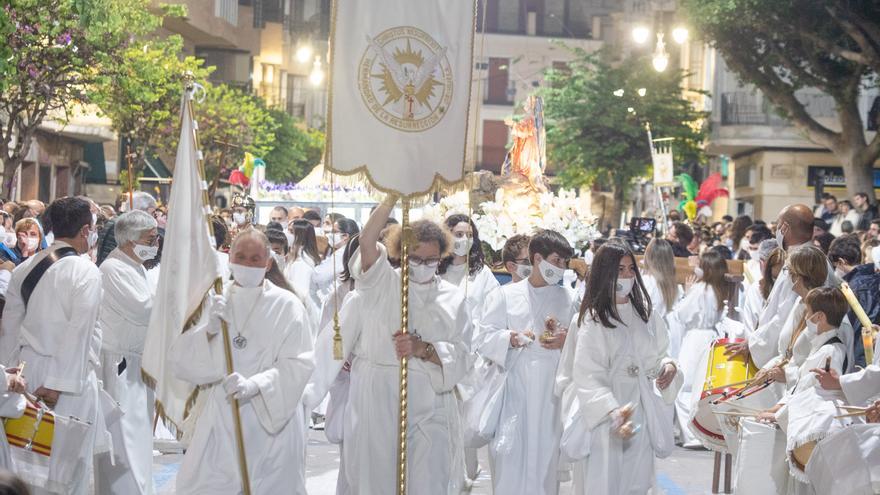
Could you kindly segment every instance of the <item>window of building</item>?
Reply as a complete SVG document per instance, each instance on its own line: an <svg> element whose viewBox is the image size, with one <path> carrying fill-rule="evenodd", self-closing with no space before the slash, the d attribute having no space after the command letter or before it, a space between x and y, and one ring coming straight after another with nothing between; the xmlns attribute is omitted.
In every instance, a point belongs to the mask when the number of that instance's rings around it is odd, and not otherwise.
<svg viewBox="0 0 880 495"><path fill-rule="evenodd" d="M486 94L485 103L500 105L507 105L512 101L508 96L510 83L509 74L509 66L510 60L506 58L497 58L491 57L489 60L488 80L486 86Z"/></svg>
<svg viewBox="0 0 880 495"><path fill-rule="evenodd" d="M506 149L509 129L503 121L493 120L486 120L483 122L482 145L479 156L481 169L496 172L500 172L506 155Z"/></svg>
<svg viewBox="0 0 880 495"><path fill-rule="evenodd" d="M542 34L550 36L561 36L566 34L566 6L567 0L544 0L543 23Z"/></svg>
<svg viewBox="0 0 880 495"><path fill-rule="evenodd" d="M238 26L238 8L239 8L237 0L214 0L214 15L219 18L223 19L227 22L234 26Z"/></svg>
<svg viewBox="0 0 880 495"><path fill-rule="evenodd" d="M525 33L525 6L523 0L486 0L486 26L488 32L509 33ZM479 18L480 26L483 19Z"/></svg>

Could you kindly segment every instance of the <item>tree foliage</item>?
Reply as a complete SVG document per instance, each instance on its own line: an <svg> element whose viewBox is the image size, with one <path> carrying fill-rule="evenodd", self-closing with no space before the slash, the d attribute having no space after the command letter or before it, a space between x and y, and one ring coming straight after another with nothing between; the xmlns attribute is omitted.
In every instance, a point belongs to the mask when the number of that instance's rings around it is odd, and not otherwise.
<svg viewBox="0 0 880 495"><path fill-rule="evenodd" d="M267 166L267 178L275 182L297 182L310 172L312 167L320 162L324 148L325 136L321 131L307 128L301 123L282 110L274 109L269 112L278 125L275 131L275 146L272 151L264 156Z"/></svg>
<svg viewBox="0 0 880 495"><path fill-rule="evenodd" d="M197 123L200 143L203 154L207 179L213 182L215 188L220 177L228 176L229 170L237 167L243 159L244 153L248 152L258 157L265 157L276 145L276 123L259 98L224 84L212 85L206 83L203 101L193 101L194 117ZM157 145L165 154L173 154L176 149L179 136L179 119L175 118L166 120Z"/></svg>
<svg viewBox="0 0 880 495"><path fill-rule="evenodd" d="M707 114L695 110L691 102L682 96L681 83L684 73L672 71L658 73L652 69L650 61L641 57L630 57L614 65L604 61L602 53L589 53L575 48L575 58L566 70L551 70L547 75L549 86L542 91L545 99L545 116L547 123L548 161L560 170L559 177L564 187L577 187L595 184L614 192L619 206L633 180L646 175L651 169L651 158L645 124L650 123L654 137L675 137L673 146L675 162L679 167L683 164L702 164L706 160L700 145L705 137L704 121ZM644 89L644 96L640 96L640 89Z"/></svg>
<svg viewBox="0 0 880 495"><path fill-rule="evenodd" d="M848 193L867 192L873 195L872 165L880 154L880 134L867 143L865 132L865 123L858 106L860 96L867 87L875 86L880 69L880 4L874 1L802 0L684 0L683 6L700 33L720 51L728 65L743 81L753 84L812 141L831 150L843 164L847 179ZM837 115L834 127L822 122L809 113L802 90L813 88L833 98Z"/></svg>

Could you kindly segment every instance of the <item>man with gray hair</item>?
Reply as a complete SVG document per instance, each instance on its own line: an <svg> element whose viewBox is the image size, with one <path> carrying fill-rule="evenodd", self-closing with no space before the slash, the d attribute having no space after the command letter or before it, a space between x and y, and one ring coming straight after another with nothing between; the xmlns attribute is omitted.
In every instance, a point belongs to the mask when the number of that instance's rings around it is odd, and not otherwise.
<svg viewBox="0 0 880 495"><path fill-rule="evenodd" d="M153 303L152 293L143 264L156 256L158 249L157 221L149 214L139 209L120 214L115 223L115 239L118 244L109 254L100 268L104 290L99 321L103 334L99 374L105 389L119 404L123 412L121 419L113 426L114 442L113 460L109 454L96 456L95 492L105 494L152 494L152 420L154 409L154 394L141 379L141 360Z"/></svg>
<svg viewBox="0 0 880 495"><path fill-rule="evenodd" d="M135 191L130 202L128 193L123 195L123 200L120 207L120 212L125 212L131 210L138 210L143 211L151 215L156 210L157 206L156 200L148 193L141 191ZM99 237L97 245L97 259L96 263L100 266L111 252L116 248L117 243L114 232L116 220L116 217L105 223L104 228ZM164 235L164 231L160 231L160 236Z"/></svg>

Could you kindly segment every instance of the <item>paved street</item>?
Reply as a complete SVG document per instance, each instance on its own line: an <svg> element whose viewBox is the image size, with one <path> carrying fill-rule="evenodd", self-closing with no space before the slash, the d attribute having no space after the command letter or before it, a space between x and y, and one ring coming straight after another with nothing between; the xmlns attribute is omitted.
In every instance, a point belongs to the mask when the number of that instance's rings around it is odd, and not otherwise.
<svg viewBox="0 0 880 495"><path fill-rule="evenodd" d="M669 458L658 461L657 488L655 495L699 495L711 493L712 454L704 451L691 451L678 448ZM311 431L307 463L307 488L309 495L335 495L335 488L339 458L338 446L328 443L322 432ZM154 458L154 480L158 495L167 495L174 494L174 484L181 456L177 454L166 454ZM492 493L488 471L483 472L471 492L472 494L487 495ZM568 495L572 493L570 484L564 484L559 495ZM481 466L488 466L484 449L481 453Z"/></svg>

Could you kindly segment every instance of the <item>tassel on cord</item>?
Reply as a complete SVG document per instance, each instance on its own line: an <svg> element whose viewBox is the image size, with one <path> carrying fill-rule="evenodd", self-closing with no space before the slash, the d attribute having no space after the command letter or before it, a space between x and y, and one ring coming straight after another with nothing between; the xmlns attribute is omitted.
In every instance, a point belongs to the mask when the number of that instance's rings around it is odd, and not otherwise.
<svg viewBox="0 0 880 495"><path fill-rule="evenodd" d="M334 314L333 322L334 326L333 347L333 359L338 361L343 359L343 343L339 323L338 310Z"/></svg>

